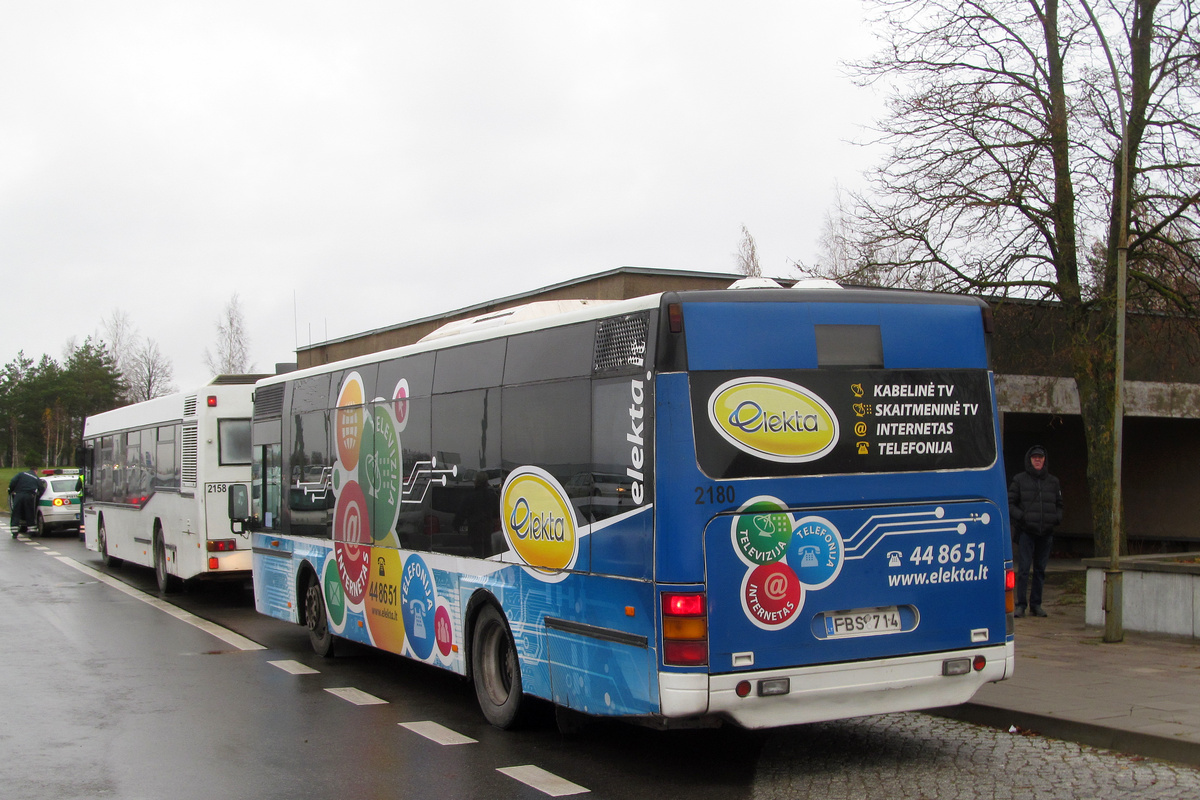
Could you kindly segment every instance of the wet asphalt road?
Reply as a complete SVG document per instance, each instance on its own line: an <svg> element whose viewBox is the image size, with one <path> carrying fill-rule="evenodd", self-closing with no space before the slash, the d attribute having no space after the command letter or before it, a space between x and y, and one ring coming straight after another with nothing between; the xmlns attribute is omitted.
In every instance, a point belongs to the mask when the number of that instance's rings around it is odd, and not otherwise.
<svg viewBox="0 0 1200 800"><path fill-rule="evenodd" d="M761 732L734 730L656 732L620 723L600 722L571 737L559 735L549 710L538 704L526 729L505 733L489 727L478 710L471 686L455 676L366 648L347 646L331 661L313 655L304 629L255 614L248 588L234 584L202 586L160 602L151 571L134 567L107 569L70 534L27 542L0 535L0 686L0 798L20 798L538 798L585 790L595 797L779 798L1032 797L1194 798L1200 796L1200 772L1037 737L1025 737L918 714L893 715ZM222 639L178 618L184 611L237 633ZM385 702L359 706L326 690L352 688ZM447 731L475 740L464 744L438 744Z"/></svg>

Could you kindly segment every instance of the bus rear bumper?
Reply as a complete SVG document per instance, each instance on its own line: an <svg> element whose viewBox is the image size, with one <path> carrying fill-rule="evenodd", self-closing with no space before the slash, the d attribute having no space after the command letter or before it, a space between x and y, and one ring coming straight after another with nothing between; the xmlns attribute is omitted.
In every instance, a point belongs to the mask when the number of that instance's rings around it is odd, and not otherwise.
<svg viewBox="0 0 1200 800"><path fill-rule="evenodd" d="M746 728L763 728L956 705L970 700L982 685L1012 676L1015 653L1011 642L1001 645L880 660L718 675L659 673L661 711L664 717L720 716ZM972 660L979 655L987 660L982 670L969 669L965 674L945 675L946 664ZM746 681L751 689L746 697L738 697L736 686ZM786 688L786 692L761 697L760 690Z"/></svg>

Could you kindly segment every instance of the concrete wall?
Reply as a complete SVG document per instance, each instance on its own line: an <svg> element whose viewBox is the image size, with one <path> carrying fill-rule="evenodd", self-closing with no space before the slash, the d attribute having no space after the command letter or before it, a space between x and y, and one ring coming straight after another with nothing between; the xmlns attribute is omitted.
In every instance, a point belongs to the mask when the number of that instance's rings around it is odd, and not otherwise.
<svg viewBox="0 0 1200 800"><path fill-rule="evenodd" d="M1132 569L1122 562L1122 623L1125 630L1186 636L1194 638L1200 637L1200 574L1151 571ZM1104 569L1089 566L1086 575L1086 597L1085 624L1103 627L1105 623L1104 600Z"/></svg>

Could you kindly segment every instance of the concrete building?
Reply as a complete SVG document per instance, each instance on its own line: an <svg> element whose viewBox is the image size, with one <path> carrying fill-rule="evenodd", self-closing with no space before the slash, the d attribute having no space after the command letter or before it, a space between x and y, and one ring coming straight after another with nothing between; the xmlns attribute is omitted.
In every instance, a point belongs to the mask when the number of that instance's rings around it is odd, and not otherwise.
<svg viewBox="0 0 1200 800"><path fill-rule="evenodd" d="M1195 331L1163 315L1130 315L1127 334L1124 500L1130 552L1200 549L1200 338ZM995 327L992 352L1008 475L1021 470L1025 451L1036 442L1049 450L1051 470L1062 479L1066 508L1056 550L1074 556L1092 555L1092 524L1085 479L1086 455L1079 400L1065 345L1068 335L1060 309L1056 305L1015 300L993 300ZM300 369L413 343L443 324L537 301L574 299L619 300L665 291L725 288L741 275L623 267L460 309L299 348L296 361Z"/></svg>

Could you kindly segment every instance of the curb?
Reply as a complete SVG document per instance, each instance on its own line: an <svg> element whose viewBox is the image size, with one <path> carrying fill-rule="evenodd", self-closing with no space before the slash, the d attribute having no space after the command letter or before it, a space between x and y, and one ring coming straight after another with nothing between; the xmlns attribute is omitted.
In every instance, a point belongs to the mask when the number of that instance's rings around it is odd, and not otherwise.
<svg viewBox="0 0 1200 800"><path fill-rule="evenodd" d="M1052 738L1097 748L1182 764L1193 767L1200 767L1200 744L1173 738L1120 729L1049 715L1007 709L994 706L970 702L957 706L927 709L924 713L1008 731L1014 725L1027 731Z"/></svg>

